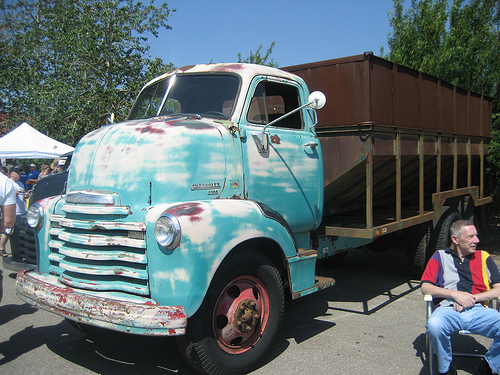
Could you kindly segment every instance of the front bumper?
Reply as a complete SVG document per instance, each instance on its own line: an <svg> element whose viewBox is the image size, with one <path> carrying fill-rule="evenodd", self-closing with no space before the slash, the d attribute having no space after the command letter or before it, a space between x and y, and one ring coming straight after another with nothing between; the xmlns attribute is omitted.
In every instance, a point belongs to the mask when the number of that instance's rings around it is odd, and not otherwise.
<svg viewBox="0 0 500 375"><path fill-rule="evenodd" d="M183 306L161 306L153 299L120 293L102 292L97 292L75 289L60 283L57 276L31 271L22 271L17 275L16 292L20 299L41 309L58 314L68 319L103 328L140 335L171 336L186 334L187 317Z"/></svg>

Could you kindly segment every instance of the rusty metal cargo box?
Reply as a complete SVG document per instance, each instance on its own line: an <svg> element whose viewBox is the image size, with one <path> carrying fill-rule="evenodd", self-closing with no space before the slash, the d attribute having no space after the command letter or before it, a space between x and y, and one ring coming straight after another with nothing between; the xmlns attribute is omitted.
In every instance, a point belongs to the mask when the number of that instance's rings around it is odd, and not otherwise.
<svg viewBox="0 0 500 375"><path fill-rule="evenodd" d="M322 147L324 162L325 215L324 224L328 226L327 233L331 235L372 238L382 229L386 232L394 231L436 218L447 199L460 196L471 198L476 207L491 202L485 176L485 159L488 152L488 138L480 136L444 134L432 131L399 128L369 124L342 127L324 128L318 129L318 134Z"/></svg>
<svg viewBox="0 0 500 375"><path fill-rule="evenodd" d="M283 68L305 79L311 91L322 90L327 97L327 105L318 112L317 132L321 142L324 161L325 194L324 221L325 234L335 236L372 238L437 218L444 204L455 197L470 199L478 206L491 202L485 176L485 163L491 131L491 98L462 89L436 78L366 53L361 55Z"/></svg>
<svg viewBox="0 0 500 375"><path fill-rule="evenodd" d="M368 123L403 128L419 129L458 134L485 136L489 136L491 132L491 99L487 97L452 85L435 77L391 62L368 53L360 55L282 68L304 78L311 91L318 90L323 91L327 97L327 104L318 114L318 128L324 128Z"/></svg>

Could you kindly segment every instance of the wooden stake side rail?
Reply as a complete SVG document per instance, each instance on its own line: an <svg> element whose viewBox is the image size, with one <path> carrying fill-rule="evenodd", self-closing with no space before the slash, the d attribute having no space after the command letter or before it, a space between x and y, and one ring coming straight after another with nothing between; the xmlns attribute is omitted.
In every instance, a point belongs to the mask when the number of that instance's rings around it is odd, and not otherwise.
<svg viewBox="0 0 500 375"><path fill-rule="evenodd" d="M317 130L322 146L323 155L325 162L325 235L361 238L373 238L438 218L447 199L461 197L473 200L475 206L479 206L492 202L492 197L486 195L485 178L485 159L488 152L489 137L436 132L424 130L398 128L367 123L357 125ZM349 217L343 213L353 211L362 207L365 213L362 225L359 220L346 220L339 225L328 225L329 217ZM385 215L388 219L381 225L373 225L382 201L391 202L392 215ZM410 208L407 202L408 198L413 196L416 204ZM364 203L362 197L360 188L364 190ZM473 173L474 166L481 170Z"/></svg>

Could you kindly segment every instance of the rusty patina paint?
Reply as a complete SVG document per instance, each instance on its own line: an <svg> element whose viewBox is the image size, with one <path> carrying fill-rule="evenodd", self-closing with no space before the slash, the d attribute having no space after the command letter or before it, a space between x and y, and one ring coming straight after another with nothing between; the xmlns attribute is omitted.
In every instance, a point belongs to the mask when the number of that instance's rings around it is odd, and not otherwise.
<svg viewBox="0 0 500 375"><path fill-rule="evenodd" d="M278 146L281 142L281 138L277 135L274 135L270 137L271 143L276 144L278 144Z"/></svg>
<svg viewBox="0 0 500 375"><path fill-rule="evenodd" d="M193 202L195 203L190 203L182 204L177 206L167 211L173 214L180 217L184 216L188 216L191 222L200 221L201 217L200 215L204 212L202 207L199 203Z"/></svg>
<svg viewBox="0 0 500 375"><path fill-rule="evenodd" d="M142 134L143 133L159 134L160 135L165 133L164 127L163 129L160 125L161 124L155 123L157 124L148 124L143 126L139 126L135 128L135 131L137 131Z"/></svg>

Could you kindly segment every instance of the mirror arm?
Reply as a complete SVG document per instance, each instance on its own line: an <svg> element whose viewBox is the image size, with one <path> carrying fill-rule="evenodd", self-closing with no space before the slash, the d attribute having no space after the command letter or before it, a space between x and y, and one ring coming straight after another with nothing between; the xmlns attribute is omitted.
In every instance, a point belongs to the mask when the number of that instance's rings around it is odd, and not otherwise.
<svg viewBox="0 0 500 375"><path fill-rule="evenodd" d="M326 98L324 94L319 91L315 91L309 95L309 102L289 112L270 122L264 126L261 132L253 135L256 142L259 153L264 153L268 152L268 144L269 140L265 132L268 127L287 117L308 106L311 106L313 110L322 108L326 103ZM312 129L317 123L317 116L314 110L314 124L308 129Z"/></svg>
<svg viewBox="0 0 500 375"><path fill-rule="evenodd" d="M270 126L293 114L294 113L310 105L318 102L318 98L314 100L309 102L289 112L270 122L263 128L262 133L265 133L266 129Z"/></svg>
<svg viewBox="0 0 500 375"><path fill-rule="evenodd" d="M312 110L313 118L313 123L309 128L309 129L311 132L313 128L315 128L318 122L318 118L317 113L315 110Z"/></svg>

